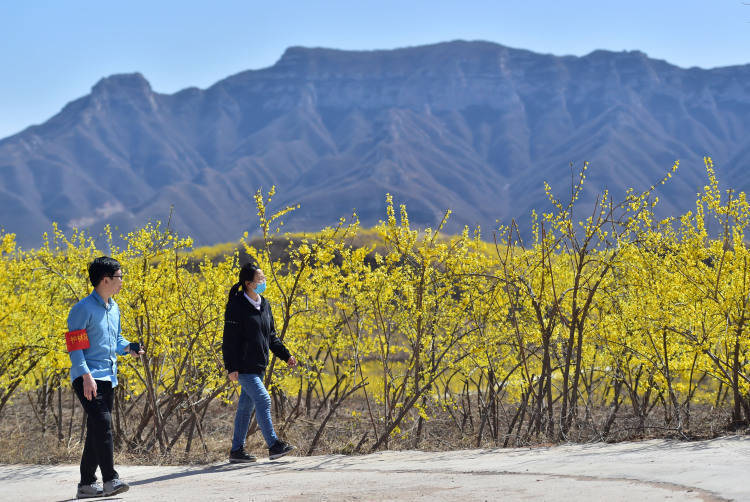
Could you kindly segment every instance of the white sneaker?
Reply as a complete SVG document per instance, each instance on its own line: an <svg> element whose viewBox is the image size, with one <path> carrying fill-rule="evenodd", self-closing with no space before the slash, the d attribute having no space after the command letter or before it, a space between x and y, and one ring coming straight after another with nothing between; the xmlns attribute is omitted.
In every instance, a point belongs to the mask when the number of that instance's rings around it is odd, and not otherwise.
<svg viewBox="0 0 750 502"><path fill-rule="evenodd" d="M125 482L118 478L115 478L111 480L104 483L103 488L103 496L109 496L125 492L129 490L129 485Z"/></svg>
<svg viewBox="0 0 750 502"><path fill-rule="evenodd" d="M89 484L78 484L76 498L79 499L99 497L103 496L103 489L101 484L97 482Z"/></svg>

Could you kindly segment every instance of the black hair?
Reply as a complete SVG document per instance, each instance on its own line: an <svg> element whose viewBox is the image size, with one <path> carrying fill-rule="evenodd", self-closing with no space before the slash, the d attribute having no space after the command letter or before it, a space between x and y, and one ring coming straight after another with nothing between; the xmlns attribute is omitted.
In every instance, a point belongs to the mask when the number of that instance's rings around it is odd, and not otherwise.
<svg viewBox="0 0 750 502"><path fill-rule="evenodd" d="M250 262L242 266L239 273L238 282L230 288L229 296L230 300L234 296L245 292L245 282L248 281L252 282L259 268L258 263Z"/></svg>
<svg viewBox="0 0 750 502"><path fill-rule="evenodd" d="M121 269L120 263L111 257L103 256L97 258L90 263L88 267L88 271L90 282L96 288L104 277L112 277L117 271Z"/></svg>

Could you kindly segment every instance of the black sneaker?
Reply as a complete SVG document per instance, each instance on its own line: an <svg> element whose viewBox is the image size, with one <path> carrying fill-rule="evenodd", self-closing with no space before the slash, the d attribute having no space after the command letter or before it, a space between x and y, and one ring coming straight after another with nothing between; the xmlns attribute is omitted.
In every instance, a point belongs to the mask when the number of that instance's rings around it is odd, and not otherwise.
<svg viewBox="0 0 750 502"><path fill-rule="evenodd" d="M257 460L255 456L249 454L243 449L245 448L241 448L236 450L231 451L229 457L229 463L245 463L254 462Z"/></svg>
<svg viewBox="0 0 750 502"><path fill-rule="evenodd" d="M273 460L281 457L289 453L296 448L292 445L287 443L281 440L277 440L277 442L273 446L269 448L269 459Z"/></svg>

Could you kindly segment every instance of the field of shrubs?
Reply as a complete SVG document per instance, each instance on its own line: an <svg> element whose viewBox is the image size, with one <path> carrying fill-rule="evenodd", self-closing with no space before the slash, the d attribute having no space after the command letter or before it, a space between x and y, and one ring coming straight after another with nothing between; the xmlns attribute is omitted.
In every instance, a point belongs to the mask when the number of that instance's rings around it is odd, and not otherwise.
<svg viewBox="0 0 750 502"><path fill-rule="evenodd" d="M86 265L103 253L119 259L126 279L118 296L124 336L146 346L142 361L122 357L113 420L118 451L131 457L202 461L227 452L237 388L226 377L221 358L223 312L227 295L244 260L257 260L268 279L267 296L274 312L278 334L301 363L295 370L274 359L266 373L277 427L300 447L300 454L335 452L353 453L406 448L444 449L479 446L510 446L568 441L612 441L652 436L699 437L746 428L750 420L750 267L746 233L750 211L745 194L719 188L710 159L706 159L707 181L691 212L666 219L655 219L655 187L673 175L676 164L657 185L643 192L631 191L619 202L604 191L583 212L578 201L584 185L586 166L577 174L566 198L559 198L547 187L552 211L534 216L530 240L513 222L483 234L468 228L459 235L443 235L442 225L417 231L409 223L407 208L388 199L384 220L373 229L361 230L355 215L317 233L284 235L282 223L296 207L271 213L273 191L255 194L259 231L219 250L193 249L190 238L175 235L167 225L148 225L117 240L110 235L98 241L80 231L67 235L55 229L38 249L19 250L11 233L0 233L0 428L3 432L0 461L19 461L26 454L12 444L44 445L48 454L32 458L52 461L80 455L82 412L70 388L64 333L69 307L91 291Z"/></svg>

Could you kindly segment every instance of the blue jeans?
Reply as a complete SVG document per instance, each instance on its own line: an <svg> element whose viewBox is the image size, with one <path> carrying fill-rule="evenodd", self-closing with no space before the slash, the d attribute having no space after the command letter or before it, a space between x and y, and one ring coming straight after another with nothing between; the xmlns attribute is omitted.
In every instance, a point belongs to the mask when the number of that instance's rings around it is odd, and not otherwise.
<svg viewBox="0 0 750 502"><path fill-rule="evenodd" d="M236 450L244 446L252 412L256 411L256 420L269 449L278 439L274 430L271 418L271 399L263 383L263 379L261 374L244 373L238 375L238 380L241 386L241 391L235 418L232 450Z"/></svg>

